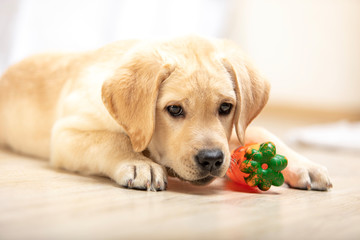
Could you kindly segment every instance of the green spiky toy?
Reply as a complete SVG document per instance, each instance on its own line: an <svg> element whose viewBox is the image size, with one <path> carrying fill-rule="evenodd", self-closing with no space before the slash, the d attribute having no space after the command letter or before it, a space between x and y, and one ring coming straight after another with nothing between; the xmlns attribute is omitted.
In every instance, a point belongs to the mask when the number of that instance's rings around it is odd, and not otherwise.
<svg viewBox="0 0 360 240"><path fill-rule="evenodd" d="M284 178L281 171L285 169L288 162L285 156L277 154L275 145L271 142L267 142L260 144L249 144L243 147L240 147L233 151L231 157L231 164L227 174L231 180L242 185L244 182L251 187L258 187L261 191L266 191L270 189L271 185L280 186L284 183Z"/></svg>

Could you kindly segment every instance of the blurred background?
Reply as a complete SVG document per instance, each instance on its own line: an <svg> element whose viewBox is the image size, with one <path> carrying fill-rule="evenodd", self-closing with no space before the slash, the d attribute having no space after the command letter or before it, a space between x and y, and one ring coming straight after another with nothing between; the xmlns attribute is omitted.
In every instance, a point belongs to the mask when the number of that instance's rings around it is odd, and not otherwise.
<svg viewBox="0 0 360 240"><path fill-rule="evenodd" d="M113 41L132 38L156 38L178 36L186 34L197 34L206 36L231 39L239 44L272 84L271 98L265 112L277 113L282 116L292 116L294 121L306 117L315 120L308 123L356 120L360 118L360 1L355 0L177 0L5 0L0 0L0 71L2 72L10 65L33 53L51 51L79 51L96 48ZM358 127L346 129L350 132L359 131Z"/></svg>

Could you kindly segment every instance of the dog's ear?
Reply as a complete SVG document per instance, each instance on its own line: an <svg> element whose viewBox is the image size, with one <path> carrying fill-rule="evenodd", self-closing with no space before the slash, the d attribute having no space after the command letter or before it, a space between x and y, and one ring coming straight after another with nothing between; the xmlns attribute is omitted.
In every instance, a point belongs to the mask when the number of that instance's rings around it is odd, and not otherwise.
<svg viewBox="0 0 360 240"><path fill-rule="evenodd" d="M170 75L174 68L169 64L164 64L159 55L155 53L134 53L134 56L132 56L121 65L110 78L105 81L102 87L102 99L105 106L111 115L125 131L129 137L134 151L139 152L145 150L152 137L155 125L155 118L156 104L159 88L162 82Z"/></svg>
<svg viewBox="0 0 360 240"><path fill-rule="evenodd" d="M267 102L269 97L270 85L268 81L256 70L236 45L225 40L221 45L225 55L223 55L222 60L223 64L233 81L237 99L237 105L236 105L234 122L238 139L242 145L244 144L244 140L246 128L261 111Z"/></svg>

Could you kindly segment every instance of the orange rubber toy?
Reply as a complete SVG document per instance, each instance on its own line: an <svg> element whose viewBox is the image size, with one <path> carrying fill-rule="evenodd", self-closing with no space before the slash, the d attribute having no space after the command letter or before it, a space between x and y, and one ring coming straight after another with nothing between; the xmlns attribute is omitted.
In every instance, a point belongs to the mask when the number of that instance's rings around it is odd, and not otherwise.
<svg viewBox="0 0 360 240"><path fill-rule="evenodd" d="M271 185L280 186L284 183L284 178L281 171L285 169L288 162L285 156L277 154L275 145L271 142L267 142L260 144L248 144L238 148L233 151L231 157L231 163L226 175L233 181L238 184L246 184L252 187L258 187L261 191L266 191L270 189Z"/></svg>

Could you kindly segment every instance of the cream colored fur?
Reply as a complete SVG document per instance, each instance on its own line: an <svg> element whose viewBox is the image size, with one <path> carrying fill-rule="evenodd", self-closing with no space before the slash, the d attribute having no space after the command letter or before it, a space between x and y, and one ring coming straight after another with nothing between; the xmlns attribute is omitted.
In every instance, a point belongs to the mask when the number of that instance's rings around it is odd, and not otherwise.
<svg viewBox="0 0 360 240"><path fill-rule="evenodd" d="M185 37L166 41L120 41L91 52L75 54L48 54L33 56L9 68L0 80L0 144L8 147L18 152L48 159L54 167L82 173L108 176L121 185L131 188L161 190L166 189L167 173L195 184L207 184L217 177L224 176L230 162L229 143L240 144L231 135L234 124L238 138L241 143L250 142L273 141L279 146L279 152L289 157L289 166L285 174L286 180L292 187L325 190L331 187L326 169L307 160L290 149L273 135L262 129L256 128L245 131L250 122L255 118L267 102L269 91L269 84L250 64L237 46L226 40L210 40L198 37ZM221 149L224 155L224 161L219 169L209 172L203 171L194 160L200 149ZM166 112L169 105L182 106L186 115L176 118ZM219 106L224 102L233 104L233 108L229 115L219 115Z"/></svg>

